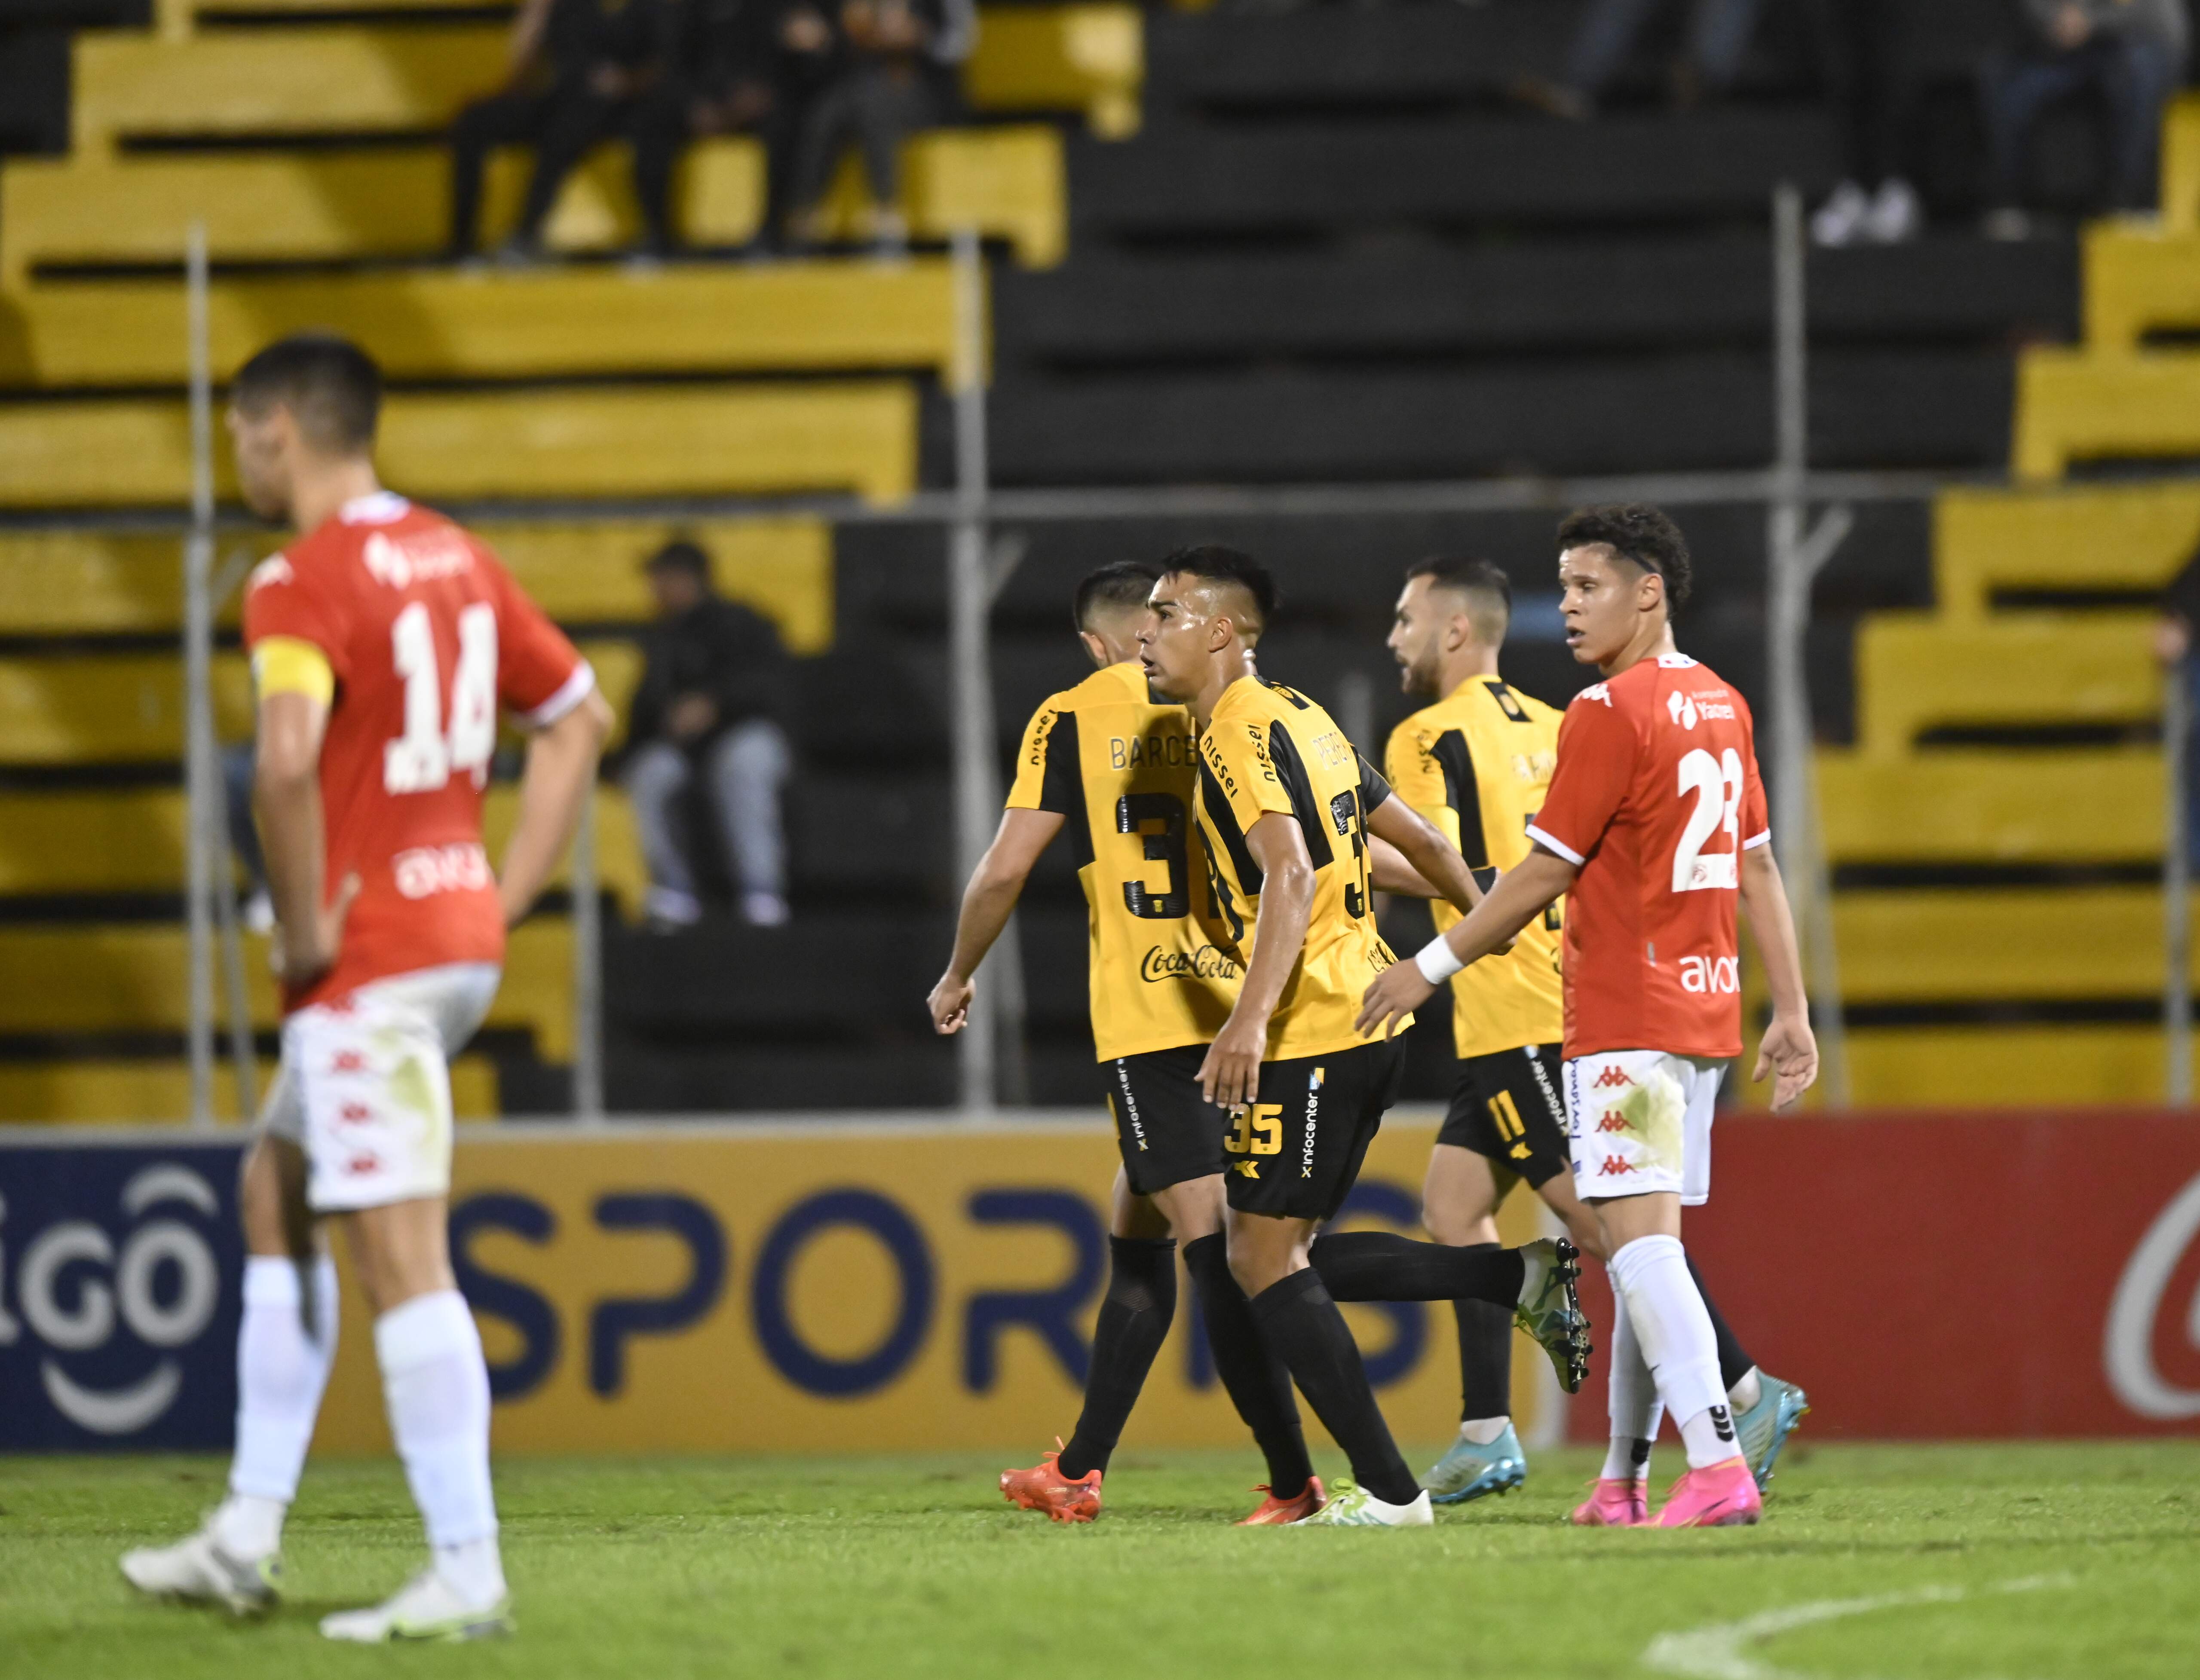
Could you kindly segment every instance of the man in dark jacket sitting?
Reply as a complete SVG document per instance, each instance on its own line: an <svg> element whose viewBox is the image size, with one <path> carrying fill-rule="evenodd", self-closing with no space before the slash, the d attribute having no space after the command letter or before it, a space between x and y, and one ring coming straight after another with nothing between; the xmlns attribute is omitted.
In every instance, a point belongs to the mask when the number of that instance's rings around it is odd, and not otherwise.
<svg viewBox="0 0 2200 1680"><path fill-rule="evenodd" d="M692 541L670 542L646 564L660 616L646 641L646 670L632 705L623 781L633 804L651 881L647 912L655 926L686 926L698 920L701 911L683 819L684 794L699 771L736 879L741 914L752 925L775 926L788 919L780 792L788 772L790 749L775 715L783 700L788 675L787 658L774 625L762 615L714 593L708 556Z"/></svg>

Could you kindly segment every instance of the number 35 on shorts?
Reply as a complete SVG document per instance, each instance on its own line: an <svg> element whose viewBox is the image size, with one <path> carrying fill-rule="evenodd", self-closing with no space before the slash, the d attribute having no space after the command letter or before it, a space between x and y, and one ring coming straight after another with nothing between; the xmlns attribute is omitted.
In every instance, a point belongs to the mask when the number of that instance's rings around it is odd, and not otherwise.
<svg viewBox="0 0 2200 1680"><path fill-rule="evenodd" d="M1226 1151L1236 1155L1274 1156L1282 1152L1282 1103L1256 1103L1234 1110L1232 1130L1225 1140Z"/></svg>

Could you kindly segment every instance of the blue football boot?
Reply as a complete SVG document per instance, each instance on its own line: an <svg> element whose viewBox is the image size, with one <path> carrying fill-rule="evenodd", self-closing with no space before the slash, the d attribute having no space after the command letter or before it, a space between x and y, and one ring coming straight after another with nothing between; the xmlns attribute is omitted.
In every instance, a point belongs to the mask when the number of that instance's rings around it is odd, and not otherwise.
<svg viewBox="0 0 2200 1680"><path fill-rule="evenodd" d="M1493 1494L1502 1494L1523 1484L1527 1469L1524 1451L1512 1424L1508 1420L1501 1433L1484 1445L1458 1439L1422 1480L1434 1504L1463 1504Z"/></svg>
<svg viewBox="0 0 2200 1680"><path fill-rule="evenodd" d="M1734 1418L1740 1449L1761 1491L1769 1483L1786 1441L1811 1409L1804 1390L1759 1371L1760 1396L1758 1404Z"/></svg>

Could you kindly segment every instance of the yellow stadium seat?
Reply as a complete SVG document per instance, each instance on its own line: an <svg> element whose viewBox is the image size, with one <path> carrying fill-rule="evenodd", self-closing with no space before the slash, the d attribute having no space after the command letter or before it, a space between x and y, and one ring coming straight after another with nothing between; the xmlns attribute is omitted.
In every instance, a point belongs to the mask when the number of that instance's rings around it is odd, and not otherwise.
<svg viewBox="0 0 2200 1680"><path fill-rule="evenodd" d="M167 787L0 792L0 897L180 892L184 876L185 805L181 790ZM629 915L637 914L647 884L630 809L622 791L606 786L597 795L599 878ZM490 789L484 812L486 840L492 858L500 857L516 815L517 788L501 783ZM570 873L561 868L553 885L567 886Z"/></svg>
<svg viewBox="0 0 2200 1680"><path fill-rule="evenodd" d="M875 502L899 500L915 486L917 394L904 382L851 382L580 388L453 394L399 393L388 401L377 460L393 487L427 498L852 492ZM0 506L56 507L186 501L190 471L188 416L179 399L101 399L0 407ZM226 449L216 448L223 494L234 494Z"/></svg>
<svg viewBox="0 0 2200 1680"><path fill-rule="evenodd" d="M2083 288L2084 342L2089 351L2105 354L2137 350L2148 333L2170 329L2189 329L2200 325L2200 230L2172 233L2148 220L2112 220L2092 224L2084 235Z"/></svg>
<svg viewBox="0 0 2200 1680"><path fill-rule="evenodd" d="M2073 463L2103 459L2137 460L2200 457L2200 353L2162 351L2142 354L2092 354L2086 351L2037 348L2026 351L2019 360L2012 470L2020 480L2039 482L2062 477Z"/></svg>
<svg viewBox="0 0 2200 1680"><path fill-rule="evenodd" d="M179 1058L148 1058L140 1060L0 1062L0 1125L31 1123L182 1122L190 1117L190 1072L188 1063ZM495 1064L485 1056L461 1054L450 1065L454 1111L461 1120L490 1120L500 1114ZM232 1124L239 1121L235 1079L224 1043L215 1070L214 1111L218 1120ZM263 1099L276 1070L273 1062L260 1062L255 1092Z"/></svg>
<svg viewBox="0 0 2200 1680"><path fill-rule="evenodd" d="M1944 491L1935 501L1934 541L1936 593L1942 613L1952 618L1976 618L1986 613L1998 589L2083 589L2134 593L2157 589L2170 579L2200 544L2200 483L2173 483L2120 487L2092 487L2024 492L1959 489Z"/></svg>
<svg viewBox="0 0 2200 1680"><path fill-rule="evenodd" d="M773 618L791 652L805 655L823 652L833 642L834 606L831 530L821 519L793 518L760 520L620 521L586 524L484 523L476 527L536 602L559 622L594 625L646 623L655 611L639 562L676 536L695 540L711 554L719 589ZM180 540L177 536L79 530L0 532L0 637L175 633L181 623ZM223 536L216 552L259 558L282 546L278 536L255 533ZM242 595L235 592L221 605L220 623L236 624Z"/></svg>
<svg viewBox="0 0 2200 1680"><path fill-rule="evenodd" d="M180 659L171 653L0 657L0 758L20 765L126 762L175 762L182 752L183 691ZM249 739L252 728L249 677L241 656L223 654L214 662L217 728L224 739Z"/></svg>
<svg viewBox="0 0 2200 1680"><path fill-rule="evenodd" d="M2162 220L2166 231L2180 233L2200 232L2200 96L2187 92L2175 98L2166 111L2162 140L2160 203Z"/></svg>
<svg viewBox="0 0 2200 1680"><path fill-rule="evenodd" d="M26 1035L181 1031L187 1026L187 939L181 927L165 924L102 924L89 926L0 926L0 1033ZM513 930L502 985L486 1025L532 1032L538 1053L555 1062L570 1058L572 958L570 923L540 916ZM245 937L245 963L255 1027L267 1030L277 1025L277 1004L263 938Z"/></svg>
<svg viewBox="0 0 2200 1680"><path fill-rule="evenodd" d="M2161 893L2149 887L1851 891L1836 895L1834 926L1844 998L1852 1004L2141 998L2159 995L2164 982L2163 921Z"/></svg>
<svg viewBox="0 0 2200 1680"><path fill-rule="evenodd" d="M2051 612L1999 613L1976 623L1945 620L1935 613L1884 612L1869 615L1858 629L1855 647L1858 748L1866 754L1889 758L1906 752L1922 731L1939 726L2133 723L2152 718L2161 707L2161 674L2147 645L2150 618L2132 613Z"/></svg>
<svg viewBox="0 0 2200 1680"><path fill-rule="evenodd" d="M1820 749L1816 758L1824 849L1833 863L2152 862L2161 855L2165 799L2160 754L2145 749L2004 751L1948 748L1922 751L1895 760L1876 759L1850 749Z"/></svg>
<svg viewBox="0 0 2200 1680"><path fill-rule="evenodd" d="M1126 138L1140 126L1139 93L1144 73L1143 19L1138 8L1126 3L1000 7L984 12L977 45L963 73L964 92L973 108L989 111L1082 109L1094 134L1106 139Z"/></svg>
<svg viewBox="0 0 2200 1680"><path fill-rule="evenodd" d="M1860 1107L2034 1108L2072 1104L2160 1103L2166 1093L2166 1039L2161 1029L2141 1024L2012 1024L1852 1028L1846 1041L1852 1101Z"/></svg>

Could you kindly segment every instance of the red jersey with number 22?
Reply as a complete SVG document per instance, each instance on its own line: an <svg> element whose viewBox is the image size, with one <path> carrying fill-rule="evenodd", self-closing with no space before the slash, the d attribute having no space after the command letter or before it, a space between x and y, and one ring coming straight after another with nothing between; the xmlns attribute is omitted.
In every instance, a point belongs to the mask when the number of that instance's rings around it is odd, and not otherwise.
<svg viewBox="0 0 2200 1680"><path fill-rule="evenodd" d="M1705 1058L1730 1058L1741 1053L1737 920L1741 853L1770 840L1765 799L1754 751L1752 720L1746 702L1710 669L1683 655L1646 659L1576 695L1560 723L1553 779L1529 835L1581 869L1568 899L1565 941L1565 1054L1570 1057L1611 1051L1644 1050Z"/></svg>
<svg viewBox="0 0 2200 1680"><path fill-rule="evenodd" d="M320 757L328 897L348 873L361 879L334 967L306 991L285 990L287 1010L329 1001L387 975L456 963L501 963L506 939L495 881L482 843L482 808L501 705L524 726L544 727L581 701L594 685L591 668L477 538L445 518L383 492L360 499L255 571L245 598L244 636L249 649L272 636L308 641L325 656L337 683Z"/></svg>

